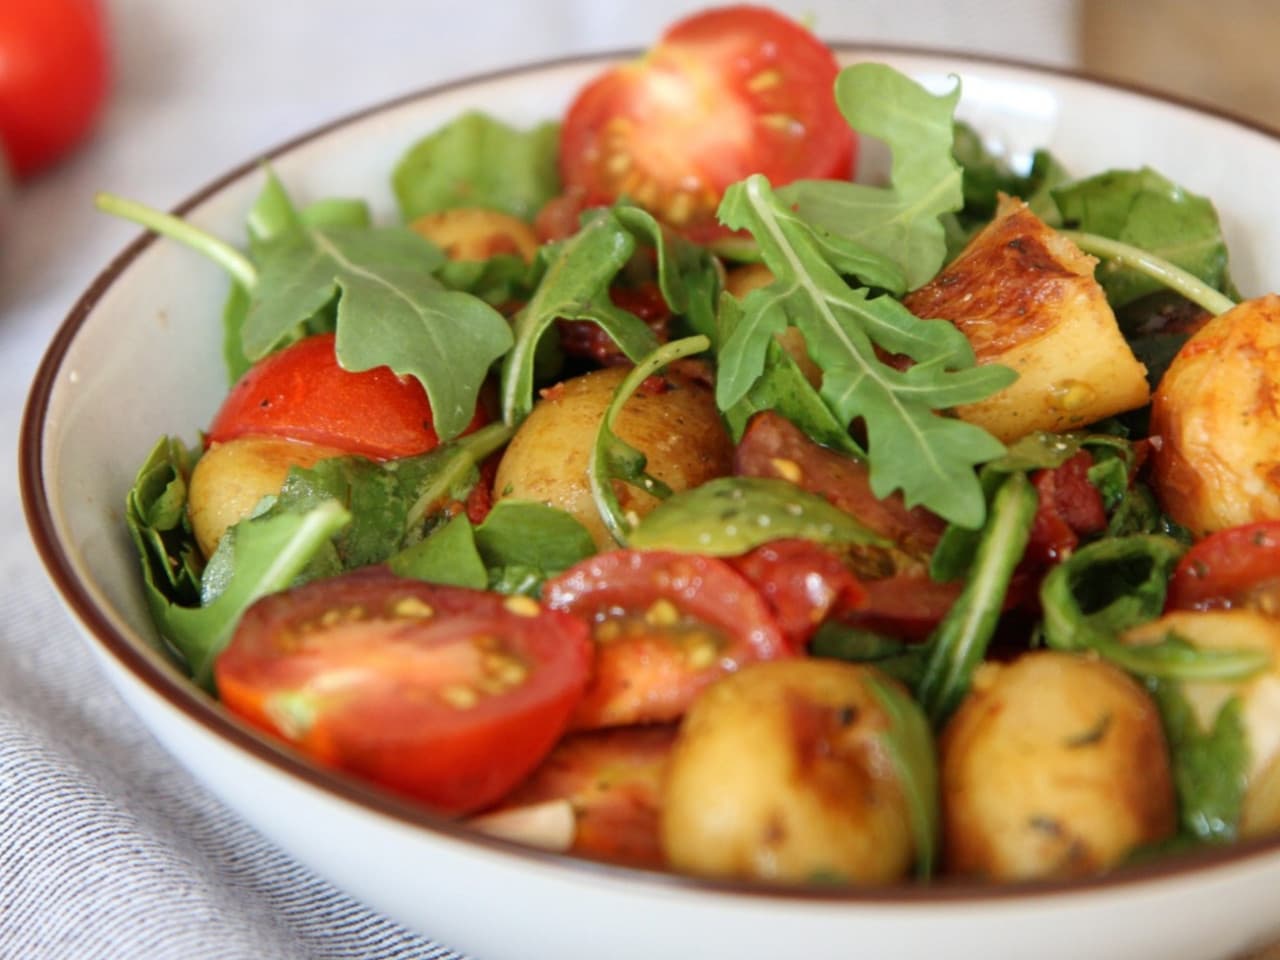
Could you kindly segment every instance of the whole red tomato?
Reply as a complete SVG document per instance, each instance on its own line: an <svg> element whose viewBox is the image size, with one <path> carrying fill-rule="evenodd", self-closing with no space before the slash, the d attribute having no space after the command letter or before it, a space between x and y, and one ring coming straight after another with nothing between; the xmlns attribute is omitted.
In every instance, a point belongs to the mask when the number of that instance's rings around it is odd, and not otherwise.
<svg viewBox="0 0 1280 960"><path fill-rule="evenodd" d="M30 176L59 159L86 136L100 112L109 83L109 60L104 19L98 0L1 0L0 5L0 141L12 172L19 177Z"/></svg>

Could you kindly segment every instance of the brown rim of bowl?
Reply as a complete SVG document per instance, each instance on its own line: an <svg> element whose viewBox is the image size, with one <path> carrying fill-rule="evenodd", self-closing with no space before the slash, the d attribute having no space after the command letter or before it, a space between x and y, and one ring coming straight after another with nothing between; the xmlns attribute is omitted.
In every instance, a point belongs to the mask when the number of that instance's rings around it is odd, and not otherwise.
<svg viewBox="0 0 1280 960"><path fill-rule="evenodd" d="M1129 867L1088 880L989 885L947 878L928 885L871 889L794 887L743 881L705 880L671 873L625 867L536 849L484 835L343 775L320 768L236 721L190 684L161 668L144 645L118 632L79 581L57 538L43 479L43 426L62 360L91 310L130 264L158 238L147 233L130 243L96 278L76 302L50 342L33 380L23 415L19 454L20 489L29 530L49 576L65 603L105 650L142 684L194 722L263 762L363 809L467 843L565 869L587 871L632 882L669 885L696 892L834 903L914 905L1089 893L1108 888L1179 879L1191 873L1239 865L1264 855L1280 853L1280 836L1205 849ZM181 216L258 165L350 123L409 102L483 82L570 65L597 62L602 65L638 54L630 50L564 57L478 74L405 94L343 116L277 146L224 174L175 207L172 212ZM1040 65L997 56L896 45L831 42L838 53L917 56L937 59L941 69L950 61L964 61L1071 79L1133 93L1223 119L1276 138L1278 131L1227 111L1129 83L1112 81L1069 68Z"/></svg>

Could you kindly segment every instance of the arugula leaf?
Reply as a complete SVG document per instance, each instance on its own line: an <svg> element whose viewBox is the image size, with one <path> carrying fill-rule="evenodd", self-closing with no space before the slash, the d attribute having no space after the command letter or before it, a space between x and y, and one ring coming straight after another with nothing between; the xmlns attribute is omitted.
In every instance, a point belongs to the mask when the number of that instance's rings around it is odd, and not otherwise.
<svg viewBox="0 0 1280 960"><path fill-rule="evenodd" d="M972 466L1003 454L1004 445L980 428L935 412L981 399L1011 383L1017 374L998 365L975 366L972 347L961 332L944 320L920 320L894 299L849 288L824 256L809 227L782 204L762 176L757 175L729 188L719 209L722 222L734 229L748 229L759 243L765 261L777 279L745 297L743 317L720 349L716 400L723 411L743 398L762 372L769 341L790 323L798 327L824 374L821 396L844 425L860 418L866 427L871 489L881 499L900 488L909 508L920 503L952 522L971 527L980 526L986 507ZM906 354L917 362L907 370L898 370L879 361L875 345L892 354Z"/></svg>
<svg viewBox="0 0 1280 960"><path fill-rule="evenodd" d="M849 124L860 133L887 142L894 156L889 189L841 181L799 181L778 190L781 203L794 208L806 223L890 260L904 280L893 286L853 271L864 283L899 293L919 286L934 276L945 261L947 250L945 230L938 216L961 209L964 200L962 171L952 156L954 109L960 95L959 80L951 93L934 96L910 78L883 64L863 63L842 69L835 86L836 102Z"/></svg>
<svg viewBox="0 0 1280 960"><path fill-rule="evenodd" d="M889 546L890 542L868 530L850 514L831 505L825 498L804 490L784 480L760 477L722 477L670 496L645 516L630 533L629 542L632 548L672 550L719 556L736 556L775 539L797 537L828 543L847 543Z"/></svg>
<svg viewBox="0 0 1280 960"><path fill-rule="evenodd" d="M1083 233L1098 235L1141 249L1184 270L1219 292L1227 291L1227 250L1215 208L1210 200L1187 191L1147 167L1134 171L1114 170L1052 190L1065 223ZM1162 287L1160 282L1109 259L1098 267L1096 274L1113 308L1119 308Z"/></svg>
<svg viewBox="0 0 1280 960"><path fill-rule="evenodd" d="M425 580L537 597L544 581L594 553L595 545L588 530L567 512L539 503L502 499L479 526L473 527L464 514L455 517L425 540L392 557L389 564L396 573Z"/></svg>
<svg viewBox="0 0 1280 960"><path fill-rule="evenodd" d="M142 564L143 578L148 588L180 604L198 603L204 561L196 545L186 509L188 481L198 453L188 450L177 438L161 437L138 470L133 484L126 496L125 513L126 523Z"/></svg>
<svg viewBox="0 0 1280 960"><path fill-rule="evenodd" d="M560 127L553 123L542 124L528 131L519 131L481 112L467 112L413 145L395 167L392 182L404 222L429 213L457 207L479 207L497 210L530 221L540 208L560 191L557 162Z"/></svg>
<svg viewBox="0 0 1280 960"><path fill-rule="evenodd" d="M647 378L675 360L704 351L710 345L706 337L694 336L660 346L638 362L618 386L599 424L588 464L588 482L593 499L606 528L619 544L626 545L634 520L622 511L612 483L616 479L640 488L654 497L664 499L672 495L672 490L660 480L645 472L647 461L645 454L621 439L613 431L614 422L627 401Z"/></svg>
<svg viewBox="0 0 1280 960"><path fill-rule="evenodd" d="M414 376L424 384L431 402L436 432L445 440L457 436L473 416L478 393L492 363L511 346L511 332L504 318L488 304L467 294L447 290L429 273L443 262L443 254L421 237L407 228L356 229L339 227L326 229L310 228L263 248L258 281L243 332L244 349L250 360L260 358L289 336L291 331L340 295L337 308L337 355L342 366L355 372L386 365L397 374Z"/></svg>
<svg viewBox="0 0 1280 960"><path fill-rule="evenodd" d="M635 315L613 304L608 288L636 250L636 238L612 210L599 210L588 215L580 231L555 250L534 296L515 318L515 344L503 359L501 382L503 420L509 425L519 424L533 407L536 360L539 342L557 319L593 321L606 331L629 359L637 361L659 345L647 325Z"/></svg>
<svg viewBox="0 0 1280 960"><path fill-rule="evenodd" d="M1225 843L1235 841L1243 805L1250 754L1249 741L1242 714L1243 706L1240 696L1233 696L1220 708L1208 730L1202 728L1179 683L1153 679L1146 683L1159 708L1169 747L1182 831L1204 842Z"/></svg>
<svg viewBox="0 0 1280 960"><path fill-rule="evenodd" d="M917 687L923 674L929 650L925 644L903 640L830 618L819 626L810 643L809 651L813 656L831 658L853 662L874 664L880 671L913 689Z"/></svg>
<svg viewBox="0 0 1280 960"><path fill-rule="evenodd" d="M964 207L957 215L966 227L977 226L990 220L995 212L1000 192L1022 199L1039 218L1053 225L1061 219L1051 193L1051 189L1067 181L1066 171L1048 151L1039 149L1032 154L1031 165L1025 174L1013 170L1006 158L987 149L977 131L963 121L954 125L953 156L962 167Z"/></svg>
<svg viewBox="0 0 1280 960"><path fill-rule="evenodd" d="M927 641L928 652L922 676L915 692L926 714L935 727L940 727L967 693L974 672L983 659L998 622L1013 573L1022 556L1029 538L1037 503L1036 492L1023 472L1008 474L994 493L991 512L976 548L969 577L961 594Z"/></svg>
<svg viewBox="0 0 1280 960"><path fill-rule="evenodd" d="M161 635L181 656L194 681L212 692L212 666L218 654L226 647L244 611L262 596L288 588L308 565L317 550L350 520L350 515L338 502L329 500L304 513L285 514L250 524L239 524L224 535L223 542L234 556L233 572L216 599L206 605L195 607L177 605L147 583L147 598Z"/></svg>
<svg viewBox="0 0 1280 960"><path fill-rule="evenodd" d="M932 874L939 837L939 811L937 753L928 722L919 704L902 689L873 675L869 682L871 693L889 719L889 725L877 735L893 766L905 798L916 855L916 873L919 878L928 879Z"/></svg>

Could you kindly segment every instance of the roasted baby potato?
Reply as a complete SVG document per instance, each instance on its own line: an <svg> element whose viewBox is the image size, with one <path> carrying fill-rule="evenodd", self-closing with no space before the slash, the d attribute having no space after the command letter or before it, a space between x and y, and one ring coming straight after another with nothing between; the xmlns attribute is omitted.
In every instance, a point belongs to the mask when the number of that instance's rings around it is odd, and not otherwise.
<svg viewBox="0 0 1280 960"><path fill-rule="evenodd" d="M971 341L979 363L1000 363L1017 371L1019 380L988 399L956 409L958 415L1008 442L1038 430L1062 432L1144 405L1149 395L1145 369L1129 348L1093 272L1096 261L1042 222L1019 200L1002 197L995 219L972 239L964 251L935 278L903 299L905 304L917 317L950 319Z"/></svg>
<svg viewBox="0 0 1280 960"><path fill-rule="evenodd" d="M1210 729L1220 710L1233 695L1242 698L1242 719L1250 751L1240 832L1245 837L1280 830L1280 619L1247 608L1209 611L1175 611L1125 633L1124 642L1135 644L1158 641L1171 633L1199 648L1219 650L1262 650L1271 656L1270 668L1243 681L1185 681L1181 687L1202 729Z"/></svg>
<svg viewBox="0 0 1280 960"><path fill-rule="evenodd" d="M1200 536L1231 526L1280 517L1280 297L1272 295L1243 303L1210 321L1186 342L1162 379L1153 398L1150 423L1154 485L1165 513Z"/></svg>
<svg viewBox="0 0 1280 960"><path fill-rule="evenodd" d="M1103 661L1051 651L1037 651L1008 664L989 662L978 669L971 692L948 724L940 741L944 861L948 872L997 880L1080 877L1112 867L1137 847L1170 836L1176 825L1176 805L1167 749L1157 708L1146 692L1123 671Z"/></svg>
<svg viewBox="0 0 1280 960"><path fill-rule="evenodd" d="M278 493L292 466L309 467L322 460L345 455L343 451L323 445L269 436L248 436L212 445L198 460L189 484L188 513L198 545L206 558L212 555L227 528L250 514L264 496Z"/></svg>
<svg viewBox="0 0 1280 960"><path fill-rule="evenodd" d="M668 764L661 828L663 846L672 869L692 874L796 882L839 879L858 884L884 884L903 878L917 855L904 791L882 737L891 723L871 683L893 683L870 667L829 660L803 659L754 664L714 684L696 701L684 719Z"/></svg>
<svg viewBox="0 0 1280 960"><path fill-rule="evenodd" d="M441 248L450 259L464 261L483 261L499 254L517 255L529 263L536 254L539 244L533 227L516 217L496 211L479 208L455 208L421 216L410 223L412 229Z"/></svg>
<svg viewBox="0 0 1280 960"><path fill-rule="evenodd" d="M628 369L617 367L598 370L566 381L546 391L514 436L498 467L494 485L495 497L539 501L565 510L582 522L602 549L614 545L592 497L586 473L595 436L606 409ZM716 408L712 387L700 379L670 370L635 393L623 407L613 426L616 436L647 455L647 471L679 492L732 471L733 446ZM621 509L638 517L652 509L659 501L636 487L614 482Z"/></svg>

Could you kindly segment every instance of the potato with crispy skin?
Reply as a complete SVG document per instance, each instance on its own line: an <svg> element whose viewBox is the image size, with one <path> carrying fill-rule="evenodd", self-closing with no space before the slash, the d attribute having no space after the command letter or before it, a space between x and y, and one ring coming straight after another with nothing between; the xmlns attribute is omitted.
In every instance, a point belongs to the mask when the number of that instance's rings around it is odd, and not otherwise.
<svg viewBox="0 0 1280 960"><path fill-rule="evenodd" d="M1280 517L1280 297L1271 295L1242 304L1211 320L1184 344L1158 386L1153 399L1150 426L1154 485L1164 511L1199 536L1231 526Z"/></svg>
<svg viewBox="0 0 1280 960"><path fill-rule="evenodd" d="M206 557L211 556L226 530L251 513L263 497L279 493L291 467L310 467L322 460L345 455L343 451L323 445L270 436L247 436L212 445L198 460L190 479L187 510L197 542Z"/></svg>
<svg viewBox="0 0 1280 960"><path fill-rule="evenodd" d="M938 276L903 299L906 306L919 317L949 319L969 338L979 363L1000 363L1017 371L1019 380L986 400L957 408L958 415L1008 442L1037 430L1063 432L1145 404L1149 394L1145 371L1128 346L1093 272L1096 261L1041 221L1019 200L1002 197L995 217Z"/></svg>
<svg viewBox="0 0 1280 960"><path fill-rule="evenodd" d="M1170 632L1200 649L1230 651L1263 651L1271 656L1270 667L1242 681L1185 681L1180 685L1201 729L1209 730L1223 706L1235 695L1241 698L1243 726L1248 742L1250 760L1245 775L1245 791L1240 834L1247 837L1280 830L1280 619L1249 608L1203 611L1175 611L1124 633L1123 642L1137 644L1162 641Z"/></svg>
<svg viewBox="0 0 1280 960"><path fill-rule="evenodd" d="M1058 652L1038 651L1007 664L988 662L978 669L972 691L949 722L940 741L944 861L948 872L997 880L1076 877L1096 873L1119 863L1135 848L1170 836L1176 825L1176 806L1167 750L1157 708L1147 693L1124 672L1106 662Z"/></svg>
<svg viewBox="0 0 1280 960"><path fill-rule="evenodd" d="M530 225L515 217L501 212L480 208L455 208L424 215L412 221L411 228L441 248L450 259L464 261L483 261L499 254L516 255L528 262L536 255L539 244L536 234Z"/></svg>
<svg viewBox="0 0 1280 960"><path fill-rule="evenodd" d="M869 666L806 658L751 665L711 686L694 704L684 719L669 761L660 828L663 846L672 869L697 875L801 882L824 878L866 885L890 883L904 877L917 855L905 790L884 741L891 722L872 685L894 683Z"/></svg>
<svg viewBox="0 0 1280 960"><path fill-rule="evenodd" d="M630 369L616 367L599 370L559 383L545 392L517 431L500 462L494 482L495 496L542 502L569 512L585 525L601 549L614 544L591 495L587 470L598 427L614 394ZM653 377L625 402L614 424L614 434L646 455L648 472L678 492L731 472L734 448L717 410L712 388L700 378L675 370ZM639 518L660 502L639 488L615 480L614 487L622 510Z"/></svg>

